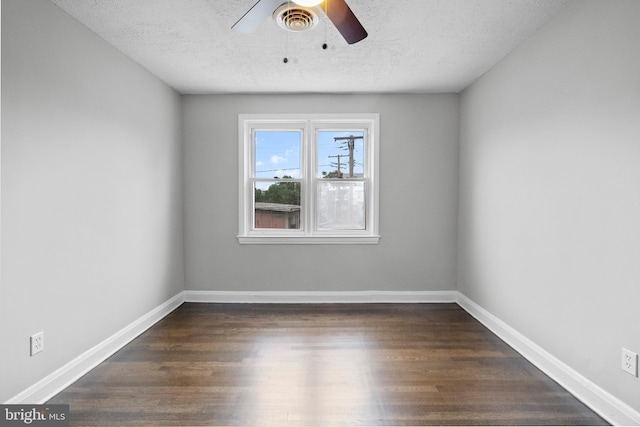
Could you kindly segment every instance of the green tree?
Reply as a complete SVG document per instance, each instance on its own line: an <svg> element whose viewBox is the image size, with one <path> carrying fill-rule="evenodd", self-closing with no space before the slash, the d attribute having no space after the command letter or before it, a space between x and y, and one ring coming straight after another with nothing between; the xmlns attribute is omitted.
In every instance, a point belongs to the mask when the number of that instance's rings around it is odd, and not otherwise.
<svg viewBox="0 0 640 427"><path fill-rule="evenodd" d="M283 204L300 205L300 184L296 182L279 182L270 185L268 189L264 191L257 189L255 191L255 202L261 202ZM293 177L287 176L283 176L283 179L290 179Z"/></svg>
<svg viewBox="0 0 640 427"><path fill-rule="evenodd" d="M322 172L323 178L343 178L343 173L336 170L328 173L325 171Z"/></svg>

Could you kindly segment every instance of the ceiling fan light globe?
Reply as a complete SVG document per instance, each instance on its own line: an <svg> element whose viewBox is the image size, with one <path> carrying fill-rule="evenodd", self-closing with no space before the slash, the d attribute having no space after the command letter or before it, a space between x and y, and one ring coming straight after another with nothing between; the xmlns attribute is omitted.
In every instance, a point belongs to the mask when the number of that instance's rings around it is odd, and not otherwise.
<svg viewBox="0 0 640 427"><path fill-rule="evenodd" d="M324 1L325 0L294 0L292 1L300 6L307 7L313 7L318 5Z"/></svg>

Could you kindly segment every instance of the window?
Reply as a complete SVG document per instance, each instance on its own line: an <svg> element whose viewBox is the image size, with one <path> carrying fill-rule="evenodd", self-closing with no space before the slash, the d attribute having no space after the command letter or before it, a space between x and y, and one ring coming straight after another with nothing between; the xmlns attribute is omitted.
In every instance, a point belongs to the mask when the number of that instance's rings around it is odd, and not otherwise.
<svg viewBox="0 0 640 427"><path fill-rule="evenodd" d="M239 161L240 167L239 202L240 214L238 239L241 244L374 244L378 242L378 152L379 116L375 114L297 115L239 115Z"/></svg>

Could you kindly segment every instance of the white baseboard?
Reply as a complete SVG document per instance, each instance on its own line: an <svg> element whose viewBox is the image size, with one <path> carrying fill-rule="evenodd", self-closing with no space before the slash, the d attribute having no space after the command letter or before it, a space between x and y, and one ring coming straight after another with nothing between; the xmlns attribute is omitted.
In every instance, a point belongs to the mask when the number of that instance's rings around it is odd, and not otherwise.
<svg viewBox="0 0 640 427"><path fill-rule="evenodd" d="M640 414L628 405L596 385L580 374L550 354L523 335L464 295L460 293L457 302L461 307L542 371L610 423L614 425L640 425Z"/></svg>
<svg viewBox="0 0 640 427"><path fill-rule="evenodd" d="M184 293L182 292L160 305L105 340L82 354L6 402L6 404L43 404L115 353L182 304L184 300Z"/></svg>
<svg viewBox="0 0 640 427"><path fill-rule="evenodd" d="M407 291L403 292L385 291L357 291L349 292L345 291L331 292L290 292L264 291L260 292L248 291L197 291L189 290L184 292L185 296L185 302L214 303L456 303L458 294L456 291Z"/></svg>

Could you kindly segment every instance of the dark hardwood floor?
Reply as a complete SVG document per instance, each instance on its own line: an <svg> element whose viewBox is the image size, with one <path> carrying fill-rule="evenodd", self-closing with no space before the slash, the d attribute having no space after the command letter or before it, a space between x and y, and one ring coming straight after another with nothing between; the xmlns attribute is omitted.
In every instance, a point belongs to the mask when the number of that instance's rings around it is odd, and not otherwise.
<svg viewBox="0 0 640 427"><path fill-rule="evenodd" d="M237 426L268 425L272 426L435 425L606 425L606 422L519 355L455 304L341 304L303 305L185 304L49 402L70 404L71 425L152 425Z"/></svg>

